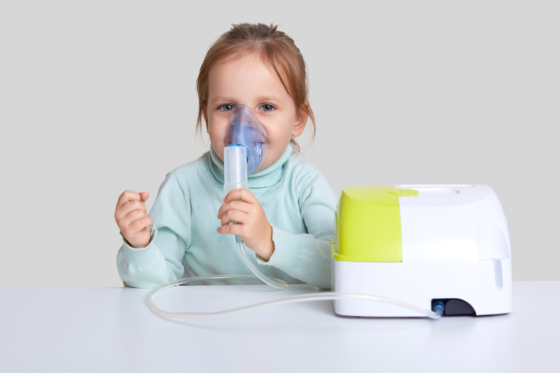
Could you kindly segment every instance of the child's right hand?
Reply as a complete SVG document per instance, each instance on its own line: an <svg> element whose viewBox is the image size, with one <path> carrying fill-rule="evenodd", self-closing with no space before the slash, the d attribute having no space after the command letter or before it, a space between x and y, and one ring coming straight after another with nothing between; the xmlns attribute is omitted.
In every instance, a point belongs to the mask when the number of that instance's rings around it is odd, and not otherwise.
<svg viewBox="0 0 560 373"><path fill-rule="evenodd" d="M149 226L153 225L153 220L147 216L147 211L144 202L150 197L148 192L137 193L126 189L120 196L117 203L115 214L115 219L120 230L123 235L133 248L144 248L149 244L150 238L150 233Z"/></svg>

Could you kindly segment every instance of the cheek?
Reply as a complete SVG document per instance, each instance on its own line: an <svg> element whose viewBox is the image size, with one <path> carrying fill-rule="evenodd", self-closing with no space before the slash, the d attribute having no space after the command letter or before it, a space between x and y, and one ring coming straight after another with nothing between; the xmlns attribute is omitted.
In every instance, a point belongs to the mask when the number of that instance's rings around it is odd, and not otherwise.
<svg viewBox="0 0 560 373"><path fill-rule="evenodd" d="M225 137L227 130L227 125L228 120L219 116L210 116L209 120L208 133L212 139L217 139Z"/></svg>
<svg viewBox="0 0 560 373"><path fill-rule="evenodd" d="M227 122L223 124L221 118L209 118L208 134L213 148L216 153L221 160L224 161L223 150L225 146L225 141Z"/></svg>
<svg viewBox="0 0 560 373"><path fill-rule="evenodd" d="M220 131L219 130L216 126L209 125L209 132L208 130L209 135L212 140L216 140L219 136Z"/></svg>
<svg viewBox="0 0 560 373"><path fill-rule="evenodd" d="M281 120L276 121L270 125L267 129L270 142L283 142L290 138L293 131L293 125L294 123L290 120L286 118L282 118Z"/></svg>

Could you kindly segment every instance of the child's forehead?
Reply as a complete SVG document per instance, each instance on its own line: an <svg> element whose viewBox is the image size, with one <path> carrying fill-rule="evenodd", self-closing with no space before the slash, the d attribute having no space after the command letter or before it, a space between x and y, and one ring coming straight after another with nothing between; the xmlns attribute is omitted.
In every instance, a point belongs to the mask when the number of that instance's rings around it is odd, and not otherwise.
<svg viewBox="0 0 560 373"><path fill-rule="evenodd" d="M236 74L243 74L241 73L249 74L254 71L261 73L266 72L273 77L277 77L277 76L271 64L264 59L259 53L253 52L251 53L245 52L243 53L237 53L226 56L223 57L212 65L209 71L210 77L219 73Z"/></svg>
<svg viewBox="0 0 560 373"><path fill-rule="evenodd" d="M218 96L222 96L232 92L244 92L249 93L252 91L260 96L278 96L285 97L289 95L277 74L269 63L267 63L258 53L243 53L224 57L213 65L210 70L208 78L209 82L209 94L211 100Z"/></svg>

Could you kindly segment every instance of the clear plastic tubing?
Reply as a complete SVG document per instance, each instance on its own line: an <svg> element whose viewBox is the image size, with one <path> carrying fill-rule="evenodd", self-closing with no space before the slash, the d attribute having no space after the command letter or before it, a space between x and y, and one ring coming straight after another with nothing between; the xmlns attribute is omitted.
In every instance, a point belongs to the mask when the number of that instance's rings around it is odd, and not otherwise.
<svg viewBox="0 0 560 373"><path fill-rule="evenodd" d="M263 274L253 265L248 256L243 243L239 243L239 247L243 258L248 267L252 270L255 276L247 275L232 275L204 276L188 278L183 278L151 289L147 296L147 303L149 308L157 315L167 318L211 318L232 315L275 305L298 302L331 300L342 299L356 299L361 300L383 302L411 309L431 319L438 319L443 313L443 306L434 307L436 312L399 300L391 298L366 294L343 293L333 292L322 292L303 294L278 298L242 307L222 311L212 312L170 312L162 310L154 303L153 299L155 295L169 288L186 284L198 281L232 279L258 279L275 288L280 289L287 289L288 284L280 279L269 278Z"/></svg>
<svg viewBox="0 0 560 373"><path fill-rule="evenodd" d="M155 295L169 288L199 281L231 279L258 279L272 287L281 290L287 289L288 285L285 281L279 279L267 277L257 269L249 258L244 244L240 238L236 237L240 253L247 266L256 275L231 275L203 276L179 279L151 289L147 296L148 307L157 315L168 318L211 318L231 315L275 305L298 302L344 299L355 299L369 301L383 302L411 309L431 319L438 319L444 312L444 304L436 304L434 308L435 312L404 301L391 298L367 294L342 293L334 292L322 292L303 294L278 298L267 301L246 306L222 311L197 313L189 312L170 312L159 309L153 300ZM248 189L246 151L245 146L229 146L224 149L224 197L232 190L242 188Z"/></svg>

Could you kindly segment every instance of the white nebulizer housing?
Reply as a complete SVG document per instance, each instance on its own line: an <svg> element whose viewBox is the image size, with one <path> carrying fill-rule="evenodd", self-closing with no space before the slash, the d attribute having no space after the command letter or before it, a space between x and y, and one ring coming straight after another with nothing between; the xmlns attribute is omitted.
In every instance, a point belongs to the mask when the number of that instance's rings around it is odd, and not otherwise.
<svg viewBox="0 0 560 373"><path fill-rule="evenodd" d="M330 244L333 254L331 260L331 288L336 292L367 293L398 298L421 307L428 308L439 302L445 307L444 316L506 314L512 311L512 270L510 240L506 218L499 200L490 185L387 185L343 188L335 216L335 240ZM347 300L335 300L334 307L336 314L346 316L389 317L417 317L416 311L388 304L377 304Z"/></svg>

